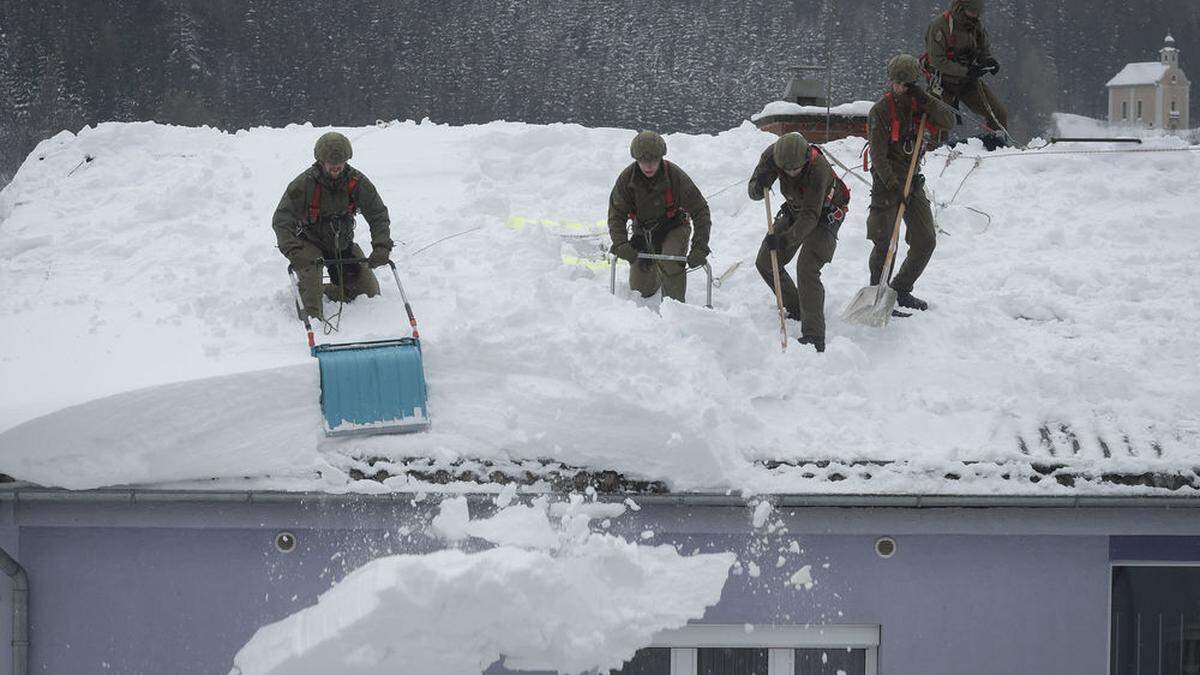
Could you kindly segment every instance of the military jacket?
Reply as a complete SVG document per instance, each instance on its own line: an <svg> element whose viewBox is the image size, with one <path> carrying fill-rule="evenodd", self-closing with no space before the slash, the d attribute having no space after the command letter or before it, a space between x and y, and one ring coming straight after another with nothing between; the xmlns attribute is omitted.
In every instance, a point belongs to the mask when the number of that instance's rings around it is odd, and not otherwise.
<svg viewBox="0 0 1200 675"><path fill-rule="evenodd" d="M620 173L610 195L608 214L608 225L613 246L629 241L626 224L631 215L641 228L652 229L665 224L669 229L667 199L668 187L673 195L675 208L690 217L693 225L692 247L707 250L711 231L711 218L709 205L692 180L681 168L664 159L658 172L651 178L646 177L635 162Z"/></svg>
<svg viewBox="0 0 1200 675"><path fill-rule="evenodd" d="M769 146L762 154L749 182L748 188L750 199L759 200L763 198L763 193L778 180L781 192L793 217L793 224L816 222L826 204L830 200L833 189L838 180L830 164L820 152L810 152L810 159L801 172L795 176L790 176L778 167L774 159L773 146Z"/></svg>
<svg viewBox="0 0 1200 675"><path fill-rule="evenodd" d="M330 177L315 163L289 184L275 211L272 223L279 249L289 257L303 246L305 239L317 244L329 254L341 253L353 243L354 220L349 213L351 199L369 225L372 247L390 250L393 244L390 234L390 220L388 211L375 187L365 175L348 165L337 179ZM317 184L321 185L318 213L310 213ZM357 178L357 183L352 193L348 191L351 178Z"/></svg>
<svg viewBox="0 0 1200 675"><path fill-rule="evenodd" d="M915 150L916 132L922 112L918 104L915 114L913 97L906 93L894 95L899 141L893 142L893 128L892 107L886 95L873 106L869 115L869 151L872 168L873 182L872 193L874 205L880 195L892 193L902 193L912 154ZM927 128L931 131L952 129L957 121L955 110L935 97L928 96L924 112L928 114Z"/></svg>
<svg viewBox="0 0 1200 675"><path fill-rule="evenodd" d="M930 67L941 74L944 82L953 86L967 79L969 64L977 61L981 62L991 58L989 42L981 21L967 22L961 14L951 10L937 16L928 27L925 38L926 48Z"/></svg>

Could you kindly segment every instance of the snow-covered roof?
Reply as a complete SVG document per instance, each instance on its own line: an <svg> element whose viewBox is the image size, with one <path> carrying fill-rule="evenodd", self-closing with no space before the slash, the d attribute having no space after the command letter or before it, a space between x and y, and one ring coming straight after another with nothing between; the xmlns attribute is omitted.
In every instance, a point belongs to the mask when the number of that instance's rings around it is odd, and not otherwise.
<svg viewBox="0 0 1200 675"><path fill-rule="evenodd" d="M1140 85L1150 85L1159 83L1163 78L1168 70L1168 66L1160 62L1129 63L1113 78L1107 83L1106 87Z"/></svg>
<svg viewBox="0 0 1200 675"><path fill-rule="evenodd" d="M42 142L0 196L0 383L0 473L38 484L78 489L123 485L230 490L410 491L447 483L449 489L489 491L514 480L547 489L574 489L591 481L683 492L1063 495L1192 491L1200 455L1194 340L1200 305L1178 302L1178 277L1200 254L1192 229L1192 177L1200 173L1200 153L1124 155L1117 173L1109 155L1062 156L1047 150L974 166L979 143L957 148L966 156L948 163L941 149L927 187L942 196L959 192L954 206L935 212L945 236L916 291L933 303L929 311L876 330L841 322L839 308L867 282L866 189L858 180L835 258L825 269L828 349L820 355L792 340L781 354L774 298L753 267L765 226L739 186L774 137L749 124L717 135L670 135L669 156L708 194L713 217L710 263L722 280L707 311L701 273L689 275L689 305L628 297L623 265L615 298L599 253L607 245L606 210L613 179L627 164L631 130L497 123L460 127L410 122L344 130L356 146L353 164L369 176L391 209L395 257L422 332L432 429L404 436L326 438L321 431L318 370L295 314L270 220L286 184L311 162L311 144L326 130L305 125L230 132L149 124L106 124ZM345 306L339 332L320 341L381 339L407 334L403 302L384 285L384 295ZM863 139L826 143L825 151L852 165ZM1178 138L1147 140L1150 148L1180 147Z"/></svg>
<svg viewBox="0 0 1200 675"><path fill-rule="evenodd" d="M774 101L766 105L762 111L752 116L751 121L756 122L766 117L792 115L826 115L827 109L823 106L804 106L788 101ZM874 102L862 100L830 107L829 115L864 117L868 116Z"/></svg>

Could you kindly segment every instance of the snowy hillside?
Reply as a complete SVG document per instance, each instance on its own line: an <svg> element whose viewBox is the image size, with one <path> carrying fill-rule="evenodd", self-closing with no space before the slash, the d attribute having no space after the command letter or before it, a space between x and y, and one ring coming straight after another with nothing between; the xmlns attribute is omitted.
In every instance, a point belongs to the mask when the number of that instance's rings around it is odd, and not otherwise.
<svg viewBox="0 0 1200 675"><path fill-rule="evenodd" d="M621 266L617 298L609 294L607 269L579 263L608 242L602 223L613 179L628 162L629 130L499 123L461 128L412 122L343 130L355 144L354 164L374 181L391 210L397 260L422 330L434 427L423 435L330 440L321 435L316 370L295 317L269 220L286 183L308 165L318 129L305 126L237 132L140 124L107 124L40 144L0 196L0 472L41 484L81 488L119 484L231 485L293 489L370 490L412 488L407 464L542 467L545 460L664 482L673 490L739 489L762 492L1052 492L1068 490L1058 481L1005 481L1041 461L1083 477L1079 492L1118 489L1085 480L1103 473L1185 472L1200 464L1196 343L1200 306L1186 291L1197 282L1196 187L1200 154L1171 139L1153 140L1136 154L1060 154L1071 146L990 154L975 146L950 161L941 149L924 166L934 199L956 205L937 211L944 236L916 293L931 300L932 311L877 330L830 320L828 353L819 355L794 343L781 355L773 297L752 266L765 225L763 206L745 197L744 181L771 137L748 124L717 136L668 136L669 156L695 179L713 208L713 269L719 274L742 262L714 292L714 310L705 310L700 275L690 276L689 305L629 299ZM825 272L830 317L866 282L868 188L848 178L854 197L837 253ZM404 335L401 299L384 284L386 295L347 306L336 341ZM367 458L393 469L387 482L354 479ZM830 153L852 164L864 142L854 139L830 144ZM441 238L479 228L421 251Z"/></svg>

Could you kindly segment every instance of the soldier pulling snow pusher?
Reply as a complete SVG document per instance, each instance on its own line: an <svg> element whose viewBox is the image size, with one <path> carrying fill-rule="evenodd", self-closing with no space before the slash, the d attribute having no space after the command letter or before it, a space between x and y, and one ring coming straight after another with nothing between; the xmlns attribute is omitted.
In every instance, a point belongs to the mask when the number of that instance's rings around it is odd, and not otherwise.
<svg viewBox="0 0 1200 675"><path fill-rule="evenodd" d="M303 319L311 353L319 362L321 390L320 399L326 435L401 433L427 430L430 422L420 340L415 318L393 262L388 262L411 325L411 337L335 344L316 344L310 319L302 310L299 279L292 264L288 268L294 302ZM328 266L365 263L366 259L319 260L313 263Z"/></svg>

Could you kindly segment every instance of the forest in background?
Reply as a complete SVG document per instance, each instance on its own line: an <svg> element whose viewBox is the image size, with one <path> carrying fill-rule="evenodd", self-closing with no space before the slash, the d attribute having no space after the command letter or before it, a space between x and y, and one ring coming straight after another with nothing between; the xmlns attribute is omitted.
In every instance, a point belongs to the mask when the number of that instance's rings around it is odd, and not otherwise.
<svg viewBox="0 0 1200 675"><path fill-rule="evenodd" d="M207 125L229 130L309 121L316 125L362 125L381 120L425 118L455 124L502 120L711 133L734 127L783 93L790 65L832 62L834 103L879 96L884 84L884 63L897 52L922 53L926 24L949 0L794 0L790 2L695 0L620 1L572 0L424 0L305 1L275 0L49 0L33 3L0 0L0 185L5 184L38 141L56 133L106 121L150 120L181 125ZM1200 4L1192 0L1060 0L989 0L984 20L1003 70L992 84L1010 109L1012 131L1020 137L1041 131L1052 111L1102 116L1106 105L1105 83L1127 62L1156 60L1166 32L1174 34L1186 72L1193 47L1200 48ZM1192 98L1192 118L1198 120L1199 95Z"/></svg>

